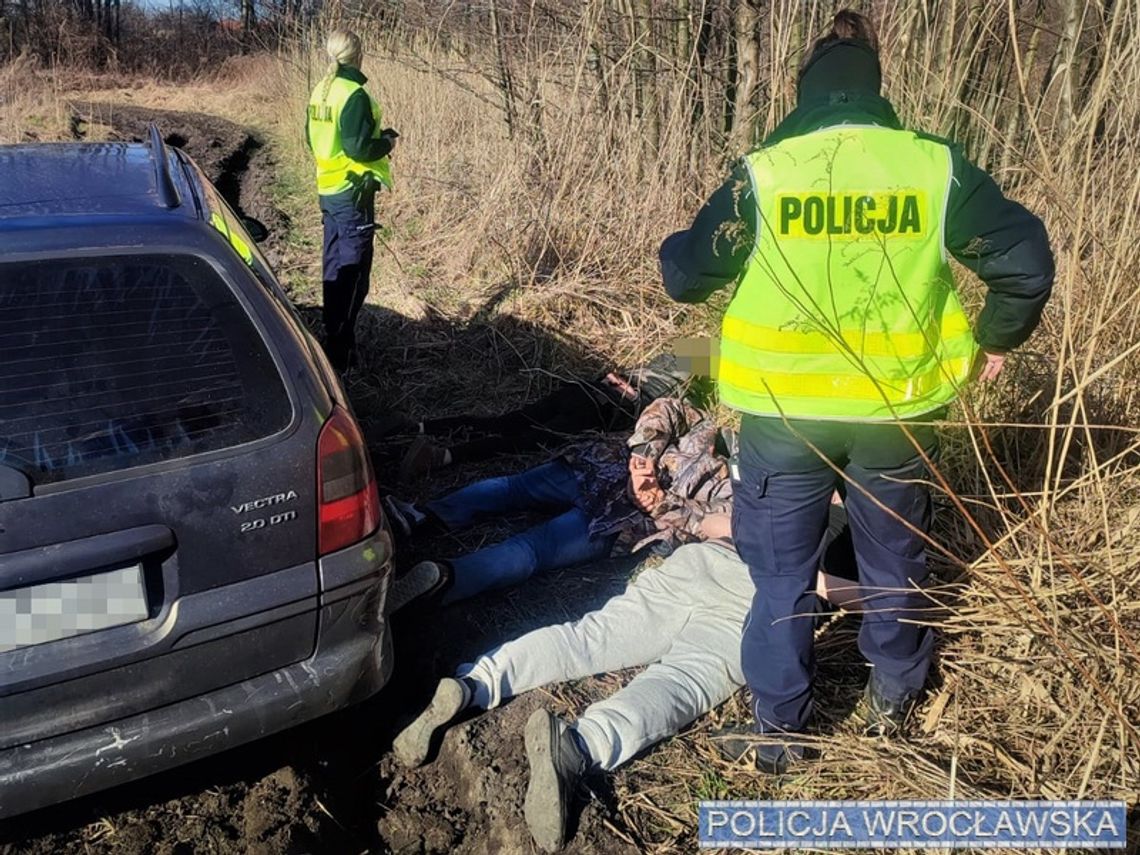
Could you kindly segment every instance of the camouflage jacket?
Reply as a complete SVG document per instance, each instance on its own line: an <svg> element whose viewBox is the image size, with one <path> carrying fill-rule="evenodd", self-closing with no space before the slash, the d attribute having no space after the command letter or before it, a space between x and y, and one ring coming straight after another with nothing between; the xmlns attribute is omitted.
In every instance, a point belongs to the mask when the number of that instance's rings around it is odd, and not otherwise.
<svg viewBox="0 0 1140 855"><path fill-rule="evenodd" d="M591 518L591 536L599 537L617 533L615 553L632 552L652 542L668 549L703 539L701 524L706 515L731 512L732 485L725 457L717 452L718 427L709 415L676 398L661 398L646 407L626 442L615 439L576 443L562 450L559 454L577 473L581 494L579 505ZM629 495L629 459L631 450L653 461L665 498L649 515L635 505Z"/></svg>

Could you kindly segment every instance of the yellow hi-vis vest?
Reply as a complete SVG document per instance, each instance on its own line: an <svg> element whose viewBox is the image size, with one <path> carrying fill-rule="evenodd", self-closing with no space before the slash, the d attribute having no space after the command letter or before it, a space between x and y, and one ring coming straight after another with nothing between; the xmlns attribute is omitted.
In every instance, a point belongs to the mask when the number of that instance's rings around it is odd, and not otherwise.
<svg viewBox="0 0 1140 855"><path fill-rule="evenodd" d="M358 83L335 76L330 83L327 78L318 83L311 96L308 108L308 124L309 140L315 160L318 191L319 195L329 195L347 191L355 185L349 179L350 173L359 176L371 174L386 187L392 189L391 165L387 157L368 163L360 163L350 158L344 151L339 124L341 113L350 96L363 87ZM376 101L369 96L374 124L374 137L379 138L381 130L381 110Z"/></svg>
<svg viewBox="0 0 1140 855"><path fill-rule="evenodd" d="M977 348L956 292L942 236L952 172L949 147L905 131L864 126L836 126L793 138L753 152L746 159L758 208L756 244L723 322L718 377L721 401L745 413L793 418L882 421L919 416L950 403L969 376Z"/></svg>

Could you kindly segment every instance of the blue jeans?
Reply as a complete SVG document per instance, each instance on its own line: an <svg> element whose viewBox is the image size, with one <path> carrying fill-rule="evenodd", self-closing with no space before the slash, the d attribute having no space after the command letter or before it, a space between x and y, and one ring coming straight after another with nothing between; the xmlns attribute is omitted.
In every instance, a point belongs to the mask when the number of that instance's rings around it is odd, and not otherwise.
<svg viewBox="0 0 1140 855"><path fill-rule="evenodd" d="M545 510L555 514L551 519L497 544L450 561L455 579L444 598L445 605L456 602L488 590L518 584L534 574L606 557L612 548L613 536L590 538L590 517L575 505L580 495L577 478L569 464L556 460L517 474L481 480L425 505L450 530L467 527L480 518L521 511Z"/></svg>

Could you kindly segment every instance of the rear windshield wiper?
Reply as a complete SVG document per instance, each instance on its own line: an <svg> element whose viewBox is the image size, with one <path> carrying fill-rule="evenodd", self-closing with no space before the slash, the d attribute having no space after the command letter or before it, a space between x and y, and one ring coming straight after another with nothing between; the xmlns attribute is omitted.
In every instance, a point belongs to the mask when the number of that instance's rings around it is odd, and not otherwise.
<svg viewBox="0 0 1140 855"><path fill-rule="evenodd" d="M31 479L21 470L13 466L0 463L0 502L16 499L27 498L32 495L32 488Z"/></svg>

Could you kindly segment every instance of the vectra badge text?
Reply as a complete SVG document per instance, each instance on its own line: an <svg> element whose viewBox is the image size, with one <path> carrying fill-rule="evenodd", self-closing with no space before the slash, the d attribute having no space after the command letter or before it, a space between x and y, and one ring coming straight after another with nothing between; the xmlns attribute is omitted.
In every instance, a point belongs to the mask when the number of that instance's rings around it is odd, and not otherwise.
<svg viewBox="0 0 1140 855"><path fill-rule="evenodd" d="M231 506L231 510L236 514L240 515L253 511L295 500L299 497L295 490L289 490L289 491L245 502L239 505Z"/></svg>

